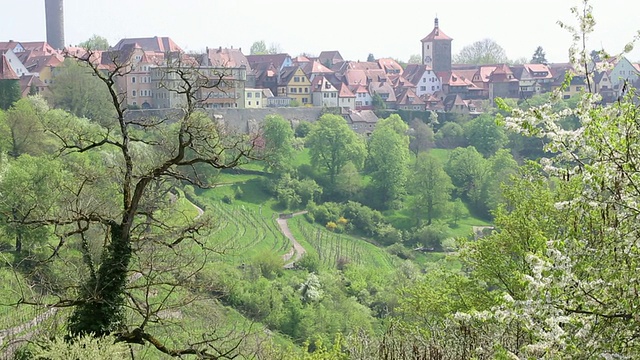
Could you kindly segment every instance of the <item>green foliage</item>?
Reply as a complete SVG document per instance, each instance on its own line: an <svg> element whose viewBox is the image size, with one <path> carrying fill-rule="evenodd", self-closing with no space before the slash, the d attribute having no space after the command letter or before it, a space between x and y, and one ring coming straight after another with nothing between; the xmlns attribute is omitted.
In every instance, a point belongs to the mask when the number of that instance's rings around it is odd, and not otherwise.
<svg viewBox="0 0 640 360"><path fill-rule="evenodd" d="M414 153L416 158L420 152L424 152L432 148L435 144L435 140L434 133L432 127L426 124L421 120L416 118L410 123L409 136L410 140L409 145L410 150Z"/></svg>
<svg viewBox="0 0 640 360"><path fill-rule="evenodd" d="M43 124L47 122L47 118L49 115L49 109L44 99L39 96L34 96L18 100L10 109L0 116L0 148L5 149L12 158L16 158L22 154L40 155L54 151L52 144L52 139L45 132Z"/></svg>
<svg viewBox="0 0 640 360"><path fill-rule="evenodd" d="M111 336L98 338L88 335L68 340L57 337L53 339L37 341L29 350L29 356L31 359L52 360L67 360L71 359L84 360L120 360L129 356L129 348L125 343L116 341L115 337Z"/></svg>
<svg viewBox="0 0 640 360"><path fill-rule="evenodd" d="M21 92L19 80L0 80L0 110L6 110L10 108L14 103L20 99L22 95Z"/></svg>
<svg viewBox="0 0 640 360"><path fill-rule="evenodd" d="M393 207L393 205L404 193L408 174L409 150L408 126L398 115L394 114L387 118L379 121L369 139L368 148L367 169L370 171L372 180L372 187L376 189L379 203L378 206L387 207Z"/></svg>
<svg viewBox="0 0 640 360"><path fill-rule="evenodd" d="M465 135L470 145L475 147L480 153L486 157L493 155L497 151L506 145L508 140L503 127L498 125L495 118L488 114L483 114L472 120L464 126Z"/></svg>
<svg viewBox="0 0 640 360"><path fill-rule="evenodd" d="M264 157L267 164L267 169L279 174L286 172L291 170L291 164L290 160L293 156L294 151L293 146L294 133L289 122L280 115L267 115L264 120L262 127L263 136L265 141L264 150Z"/></svg>
<svg viewBox="0 0 640 360"><path fill-rule="evenodd" d="M431 224L433 219L439 218L446 214L449 210L448 206L453 185L449 176L445 171L441 163L435 158L426 153L420 153L418 156L411 181L411 193L414 195L412 207L413 213L416 218L418 227L422 225L422 220L425 219L427 224Z"/></svg>
<svg viewBox="0 0 640 360"><path fill-rule="evenodd" d="M440 221L436 221L432 223L419 228L413 233L411 241L412 243L417 244L425 248L433 250L442 251L442 241L448 237L448 227L445 222Z"/></svg>
<svg viewBox="0 0 640 360"><path fill-rule="evenodd" d="M62 186L67 177L60 161L34 157L25 154L10 163L8 168L4 170L0 182L0 192L3 196L0 202L0 211L3 219L0 223L6 235L14 239L16 252L20 253L23 249L29 250L37 244L41 244L47 241L50 232L49 228L38 223L39 219L54 216L57 210L57 202L64 192Z"/></svg>
<svg viewBox="0 0 640 360"><path fill-rule="evenodd" d="M295 128L295 136L298 138L304 138L308 135L312 128L312 123L307 121L302 121L298 123L298 124Z"/></svg>
<svg viewBox="0 0 640 360"><path fill-rule="evenodd" d="M486 161L478 151L473 147L470 146L465 148L456 148L449 154L449 158L444 167L445 170L450 177L454 186L456 187L456 194L463 197L464 199L473 200L477 203L480 199L478 198L482 182L486 173Z"/></svg>
<svg viewBox="0 0 640 360"><path fill-rule="evenodd" d="M79 47L86 49L90 51L104 51L109 50L110 46L108 40L101 36L95 34L85 41L78 44L78 48Z"/></svg>
<svg viewBox="0 0 640 360"><path fill-rule="evenodd" d="M384 110L387 108L386 103L382 97L381 96L381 95L376 92L372 95L372 102L373 108L375 111Z"/></svg>
<svg viewBox="0 0 640 360"><path fill-rule="evenodd" d="M282 275L284 263L282 258L278 254L267 252L261 254L256 256L252 261L253 265L257 266L262 276L268 279L273 279L281 275Z"/></svg>
<svg viewBox="0 0 640 360"><path fill-rule="evenodd" d="M460 147L466 145L466 140L463 127L458 124L454 122L447 122L437 131L434 137L435 142L436 146L443 148L448 148L448 149Z"/></svg>
<svg viewBox="0 0 640 360"><path fill-rule="evenodd" d="M103 83L94 75L92 70L88 67L71 58L67 58L62 65L56 68L55 79L54 83L50 86L51 94L51 100L55 107L66 110L79 117L93 120L107 127L113 126L113 120L115 116L115 112L110 100L109 94Z"/></svg>
<svg viewBox="0 0 640 360"><path fill-rule="evenodd" d="M334 186L336 182L336 178L343 168L348 162L352 162L357 168L361 168L364 160L365 152L365 148L363 140L354 132L349 127L344 119L338 115L325 114L320 117L318 121L314 124L311 131L307 137L306 145L309 149L309 153L311 157L311 164L324 170L329 177L329 185Z"/></svg>

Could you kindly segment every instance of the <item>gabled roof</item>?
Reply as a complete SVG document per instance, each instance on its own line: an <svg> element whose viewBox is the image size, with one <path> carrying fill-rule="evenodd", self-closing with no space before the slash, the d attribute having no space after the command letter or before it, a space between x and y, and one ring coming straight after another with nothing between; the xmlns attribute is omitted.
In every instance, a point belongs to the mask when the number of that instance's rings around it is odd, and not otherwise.
<svg viewBox="0 0 640 360"><path fill-rule="evenodd" d="M418 87L411 82L402 76L400 75L398 76L390 77L390 80L396 91L399 89L410 88L414 88Z"/></svg>
<svg viewBox="0 0 640 360"><path fill-rule="evenodd" d="M0 42L0 52L1 52L5 50L12 50L12 51L19 45L22 43L11 40L7 42Z"/></svg>
<svg viewBox="0 0 640 360"><path fill-rule="evenodd" d="M424 105L427 103L423 99L416 95L413 89L406 88L398 95L396 103L398 105Z"/></svg>
<svg viewBox="0 0 640 360"><path fill-rule="evenodd" d="M113 50L120 50L123 46L137 43L143 50L148 51L152 51L164 53L169 52L184 52L171 38L167 37L163 37L153 36L155 37L139 38L125 38L120 40L117 44L112 47Z"/></svg>
<svg viewBox="0 0 640 360"><path fill-rule="evenodd" d="M288 84L291 80L294 75L299 68L299 66L288 66L290 67L285 67L281 72L279 85L283 86Z"/></svg>
<svg viewBox="0 0 640 360"><path fill-rule="evenodd" d="M372 110L361 110L359 111L350 111L345 115L347 122L352 124L355 123L377 123L379 119Z"/></svg>
<svg viewBox="0 0 640 360"><path fill-rule="evenodd" d="M369 93L371 94L375 93L382 94L388 94L386 101L390 102L394 102L396 101L396 97L395 92L393 88L390 83L386 82L371 82L369 85Z"/></svg>
<svg viewBox="0 0 640 360"><path fill-rule="evenodd" d="M38 41L34 42L19 42L25 50L33 52L35 56L56 54L59 52L51 46L45 41Z"/></svg>
<svg viewBox="0 0 640 360"><path fill-rule="evenodd" d="M533 78L540 79L549 79L553 78L551 71L547 65L543 64L524 64L525 69L526 69ZM546 75L538 76L534 75L534 73L546 73Z"/></svg>
<svg viewBox="0 0 640 360"><path fill-rule="evenodd" d="M381 69L367 69L369 70L365 70L365 72L367 79L367 83L372 82L383 82L389 80L385 71Z"/></svg>
<svg viewBox="0 0 640 360"><path fill-rule="evenodd" d="M437 17L436 16L434 23L434 28L431 33L421 40L422 42L426 42L436 40L444 40L449 41L454 40L442 32L439 28L439 22Z"/></svg>
<svg viewBox="0 0 640 360"><path fill-rule="evenodd" d="M311 92L332 91L338 91L328 79L326 79L323 75L319 75L314 77L313 81L311 83Z"/></svg>
<svg viewBox="0 0 640 360"><path fill-rule="evenodd" d="M519 81L514 76L514 75L510 68L506 64L502 64L497 66L490 76L490 82L510 82Z"/></svg>
<svg viewBox="0 0 640 360"><path fill-rule="evenodd" d="M320 63L319 61L310 61L312 62L308 62L301 64L301 67L307 76L309 76L312 74L329 74L333 73L333 71Z"/></svg>
<svg viewBox="0 0 640 360"><path fill-rule="evenodd" d="M303 55L300 55L292 59L293 62L298 64L307 63L311 61L309 58Z"/></svg>
<svg viewBox="0 0 640 360"><path fill-rule="evenodd" d="M21 91L23 96L27 96L29 93L31 89L30 89L32 85L38 88L46 87L47 85L42 82L38 76L34 75L24 75L19 79Z"/></svg>
<svg viewBox="0 0 640 360"><path fill-rule="evenodd" d="M256 63L252 70L256 76L256 80L259 82L265 81L267 77L275 78L278 71L275 67L272 62Z"/></svg>
<svg viewBox="0 0 640 360"><path fill-rule="evenodd" d="M30 57L25 61L22 62L30 73L39 73L46 67L53 66L57 66L63 62L64 58L56 53L51 55L35 56Z"/></svg>
<svg viewBox="0 0 640 360"><path fill-rule="evenodd" d="M319 61L324 64L334 64L338 62L344 61L339 51L322 51L318 57L318 61Z"/></svg>
<svg viewBox="0 0 640 360"><path fill-rule="evenodd" d="M364 70L354 69L348 69L344 74L344 80L346 84L350 86L361 85L366 85L367 83L367 76L365 71Z"/></svg>
<svg viewBox="0 0 640 360"><path fill-rule="evenodd" d="M226 48L219 47L217 48L207 48L205 54L201 58L200 64L204 66L213 66L235 68L245 66L249 72L251 67L247 59L240 49Z"/></svg>
<svg viewBox="0 0 640 360"><path fill-rule="evenodd" d="M20 78L19 77L13 69L10 64L4 53L1 55L0 62L0 80L17 80Z"/></svg>
<svg viewBox="0 0 640 360"><path fill-rule="evenodd" d="M408 64L402 73L402 77L409 81L414 85L417 85L420 81L423 75L427 71L431 71L432 69L429 65L415 64Z"/></svg>
<svg viewBox="0 0 640 360"><path fill-rule="evenodd" d="M339 89L339 95L337 95L341 98L355 98L356 96L350 89L346 84L340 84Z"/></svg>
<svg viewBox="0 0 640 360"><path fill-rule="evenodd" d="M441 78L443 85L448 85L454 87L468 87L471 89L476 88L474 89L479 89L472 81L460 75L455 72L436 72L437 76Z"/></svg>
<svg viewBox="0 0 640 360"><path fill-rule="evenodd" d="M274 54L250 55L245 56L252 68L258 63L262 63L267 62L273 63L276 68L279 69L281 68L286 60L292 58L288 54L284 53Z"/></svg>
<svg viewBox="0 0 640 360"><path fill-rule="evenodd" d="M455 106L459 106L468 107L468 105L462 98L459 94L449 94L451 95L447 95L443 102L444 102L445 108L448 112L449 111Z"/></svg>
<svg viewBox="0 0 640 360"><path fill-rule="evenodd" d="M402 66L395 60L391 58L382 58L377 60L377 61L379 65L385 72L390 73L388 72L397 73L401 73L403 70Z"/></svg>

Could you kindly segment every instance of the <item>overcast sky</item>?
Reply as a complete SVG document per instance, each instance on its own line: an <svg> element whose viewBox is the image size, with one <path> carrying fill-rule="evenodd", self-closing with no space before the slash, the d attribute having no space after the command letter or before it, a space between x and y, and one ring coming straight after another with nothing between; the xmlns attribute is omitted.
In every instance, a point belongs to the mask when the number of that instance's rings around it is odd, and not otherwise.
<svg viewBox="0 0 640 360"><path fill-rule="evenodd" d="M273 43L292 56L304 53L316 55L325 50L337 50L348 60L365 60L368 54L405 60L421 51L420 40L432 30L434 17L439 16L441 30L454 39L452 45L454 54L466 45L485 38L492 38L505 49L509 59L530 58L537 46L543 47L550 62L566 62L571 39L569 34L557 25L557 21L575 23L569 8L582 4L579 0L397 0L390 1L360 0L321 0L315 1L269 0L64 0L65 18L65 43L74 45L96 34L106 37L112 45L122 38L129 37L169 36L186 51L197 51L217 46L241 48L246 55L253 42L263 39L268 45ZM590 47L615 52L620 51L640 29L640 0L592 0L597 30L591 37ZM45 27L44 0L0 0L0 40L33 41L46 39ZM640 43L628 57L632 62L640 62Z"/></svg>

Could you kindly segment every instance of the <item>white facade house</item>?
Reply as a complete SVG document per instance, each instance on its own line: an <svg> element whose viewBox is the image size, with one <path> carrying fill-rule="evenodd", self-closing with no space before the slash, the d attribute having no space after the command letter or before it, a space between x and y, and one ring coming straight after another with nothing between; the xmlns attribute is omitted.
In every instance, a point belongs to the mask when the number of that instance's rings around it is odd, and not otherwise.
<svg viewBox="0 0 640 360"><path fill-rule="evenodd" d="M330 83L323 75L316 75L311 83L312 99L313 106L334 107L338 107L338 96L339 92L337 88Z"/></svg>
<svg viewBox="0 0 640 360"><path fill-rule="evenodd" d="M629 60L622 56L609 73L609 79L613 88L619 95L622 90L625 81L631 84L636 82L640 76L637 69L633 65Z"/></svg>
<svg viewBox="0 0 640 360"><path fill-rule="evenodd" d="M245 108L262 108L266 106L266 101L263 97L263 89L247 88L245 90Z"/></svg>

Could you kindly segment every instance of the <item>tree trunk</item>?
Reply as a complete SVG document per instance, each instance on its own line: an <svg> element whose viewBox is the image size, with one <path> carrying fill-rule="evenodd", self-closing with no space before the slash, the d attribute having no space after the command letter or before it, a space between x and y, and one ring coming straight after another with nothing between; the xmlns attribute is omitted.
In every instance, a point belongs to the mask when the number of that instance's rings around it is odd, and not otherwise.
<svg viewBox="0 0 640 360"><path fill-rule="evenodd" d="M131 257L131 246L128 231L123 231L125 225L113 223L110 225L111 241L107 248L102 262L98 270L95 278L90 278L85 284L79 299L81 303L75 309L69 320L69 330L72 335L78 335L91 334L96 337L107 335L116 330L122 319L122 309L124 302L124 289L126 285L127 273Z"/></svg>

